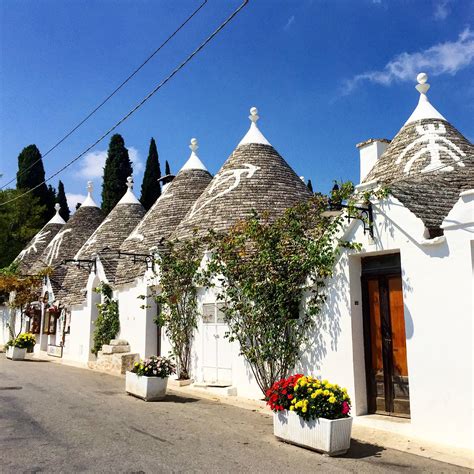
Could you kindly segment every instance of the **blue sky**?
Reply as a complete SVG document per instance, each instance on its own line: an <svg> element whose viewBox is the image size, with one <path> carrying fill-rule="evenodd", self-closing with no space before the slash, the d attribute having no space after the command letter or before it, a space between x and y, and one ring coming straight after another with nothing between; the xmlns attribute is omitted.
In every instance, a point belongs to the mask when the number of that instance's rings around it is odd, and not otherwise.
<svg viewBox="0 0 474 474"><path fill-rule="evenodd" d="M139 193L150 137L155 137L163 169L166 158L176 172L189 157L189 139L196 136L200 142L199 156L213 174L217 171L248 129L248 109L255 105L259 110L261 131L299 175L311 178L315 188L326 193L334 179L358 180L358 154L355 144L371 137L393 138L417 104L416 74L421 71L429 73L431 87L429 95L432 104L471 141L474 137L474 2L468 0L312 0L252 0L236 19L197 57L117 131L122 134L134 160L136 189ZM36 0L4 1L0 3L1 72L0 93L0 161L1 185L16 174L18 152L25 146L33 142L44 152L91 110L172 32L201 1L101 0L91 1ZM48 176L68 160L76 156L139 101L183 59L241 2L210 0L192 22L123 89L85 125L44 160ZM91 178L96 184L95 198L100 199L101 168L108 144L108 138L89 155L61 174L72 207L85 191L86 181Z"/></svg>

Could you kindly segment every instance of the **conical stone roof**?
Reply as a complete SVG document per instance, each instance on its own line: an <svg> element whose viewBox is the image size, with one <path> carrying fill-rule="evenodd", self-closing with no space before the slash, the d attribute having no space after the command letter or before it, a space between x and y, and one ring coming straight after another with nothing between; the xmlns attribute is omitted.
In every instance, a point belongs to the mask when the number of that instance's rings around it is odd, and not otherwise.
<svg viewBox="0 0 474 474"><path fill-rule="evenodd" d="M374 182L387 185L393 195L424 222L430 236L436 236L441 233L440 226L444 218L456 202L462 190L474 188L474 146L431 105L426 94L429 88L426 74L420 73L417 78L419 83L416 87L420 94L419 103L410 117L378 160L363 182L367 184Z"/></svg>
<svg viewBox="0 0 474 474"><path fill-rule="evenodd" d="M195 230L202 235L211 229L217 232L225 232L235 223L251 215L252 211L260 213L266 211L273 217L281 215L284 210L310 197L311 194L306 185L272 146L259 130L256 124L258 117L256 108L252 108L250 117L251 123L250 129L195 203L173 234L173 238L190 238Z"/></svg>
<svg viewBox="0 0 474 474"><path fill-rule="evenodd" d="M29 274L33 266L41 256L44 250L57 233L62 229L65 224L65 222L59 214L60 207L57 203L55 206L56 213L34 237L20 253L15 260L21 273L25 274Z"/></svg>
<svg viewBox="0 0 474 474"><path fill-rule="evenodd" d="M212 177L196 154L197 142L194 138L191 142L191 155L186 163L173 180L164 189L162 194L147 213L143 219L123 243L120 249L124 253L119 261L116 279L116 284L123 284L131 282L136 278L142 276L146 271L147 267L143 255L150 255L150 249L159 245L164 239L168 239L177 226L206 187L211 181ZM133 257L127 253L141 256Z"/></svg>
<svg viewBox="0 0 474 474"><path fill-rule="evenodd" d="M94 201L91 196L92 188L92 183L88 182L88 196L81 206L49 243L34 266L35 273L41 269L47 267L51 267L55 270L49 277L56 295L63 282L67 269L65 265L60 265L63 260L73 258L81 247L103 220L103 214L101 210Z"/></svg>
<svg viewBox="0 0 474 474"><path fill-rule="evenodd" d="M372 181L388 183L413 177L421 178L433 173L445 176L452 173L462 173L463 169L474 166L474 146L436 110L429 101L426 94L430 86L427 82L427 75L421 72L418 76L418 83L417 88L420 93L419 103L410 117L381 156L364 180L365 184Z"/></svg>
<svg viewBox="0 0 474 474"><path fill-rule="evenodd" d="M83 245L74 257L75 260L94 260L95 256L99 257L109 283L114 284L119 259L118 251L123 242L143 218L145 214L145 209L133 193L133 182L130 176L127 181L128 189L122 198ZM71 265L68 269L59 294L59 298L64 305L80 304L85 301L83 290L87 283L89 272L87 266L77 266Z"/></svg>

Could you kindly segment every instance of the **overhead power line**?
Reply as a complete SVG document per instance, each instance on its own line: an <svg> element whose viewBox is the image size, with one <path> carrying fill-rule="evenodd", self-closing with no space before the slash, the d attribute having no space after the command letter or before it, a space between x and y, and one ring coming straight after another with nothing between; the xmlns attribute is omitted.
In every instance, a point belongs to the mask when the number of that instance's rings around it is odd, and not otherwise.
<svg viewBox="0 0 474 474"><path fill-rule="evenodd" d="M204 0L180 26L156 49L118 86L99 104L83 119L68 132L48 150L46 152L42 157L23 170L0 188L3 189L14 181L20 176L29 170L53 151L87 121L101 108L124 86L161 50L205 5L208 0Z"/></svg>
<svg viewBox="0 0 474 474"><path fill-rule="evenodd" d="M82 152L49 177L34 187L28 190L16 197L0 204L1 207L13 202L30 193L59 174L81 158L105 138L140 108L157 92L168 82L185 66L211 41L225 28L242 9L248 4L249 0L244 0L242 4L233 11L231 15L226 18L213 33L209 36L182 62L161 82L149 93L132 109L99 138Z"/></svg>

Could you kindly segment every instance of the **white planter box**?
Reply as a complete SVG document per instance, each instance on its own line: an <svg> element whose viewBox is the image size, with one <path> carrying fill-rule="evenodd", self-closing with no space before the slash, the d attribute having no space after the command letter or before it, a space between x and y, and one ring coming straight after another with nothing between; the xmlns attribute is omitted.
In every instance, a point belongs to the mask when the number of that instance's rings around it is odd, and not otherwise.
<svg viewBox="0 0 474 474"><path fill-rule="evenodd" d="M274 435L281 440L327 454L331 456L345 453L349 449L350 445L352 422L352 417L330 420L321 418L313 420L306 421L293 412L285 410L274 414Z"/></svg>
<svg viewBox="0 0 474 474"><path fill-rule="evenodd" d="M143 376L138 376L138 375L127 370L126 375L126 392L147 401L151 401L163 399L165 397L167 388L168 378L151 377Z"/></svg>
<svg viewBox="0 0 474 474"><path fill-rule="evenodd" d="M6 353L6 357L9 359L14 360L24 360L25 358L27 349L25 348L20 348L9 346Z"/></svg>

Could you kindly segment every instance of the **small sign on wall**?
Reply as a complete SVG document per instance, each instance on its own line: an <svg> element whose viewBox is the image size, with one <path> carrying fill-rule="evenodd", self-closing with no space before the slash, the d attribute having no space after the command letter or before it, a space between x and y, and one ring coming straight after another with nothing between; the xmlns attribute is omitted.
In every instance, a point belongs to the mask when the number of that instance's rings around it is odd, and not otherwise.
<svg viewBox="0 0 474 474"><path fill-rule="evenodd" d="M62 358L63 348L62 346L52 345L48 345L47 350L47 354L50 356L57 357Z"/></svg>

